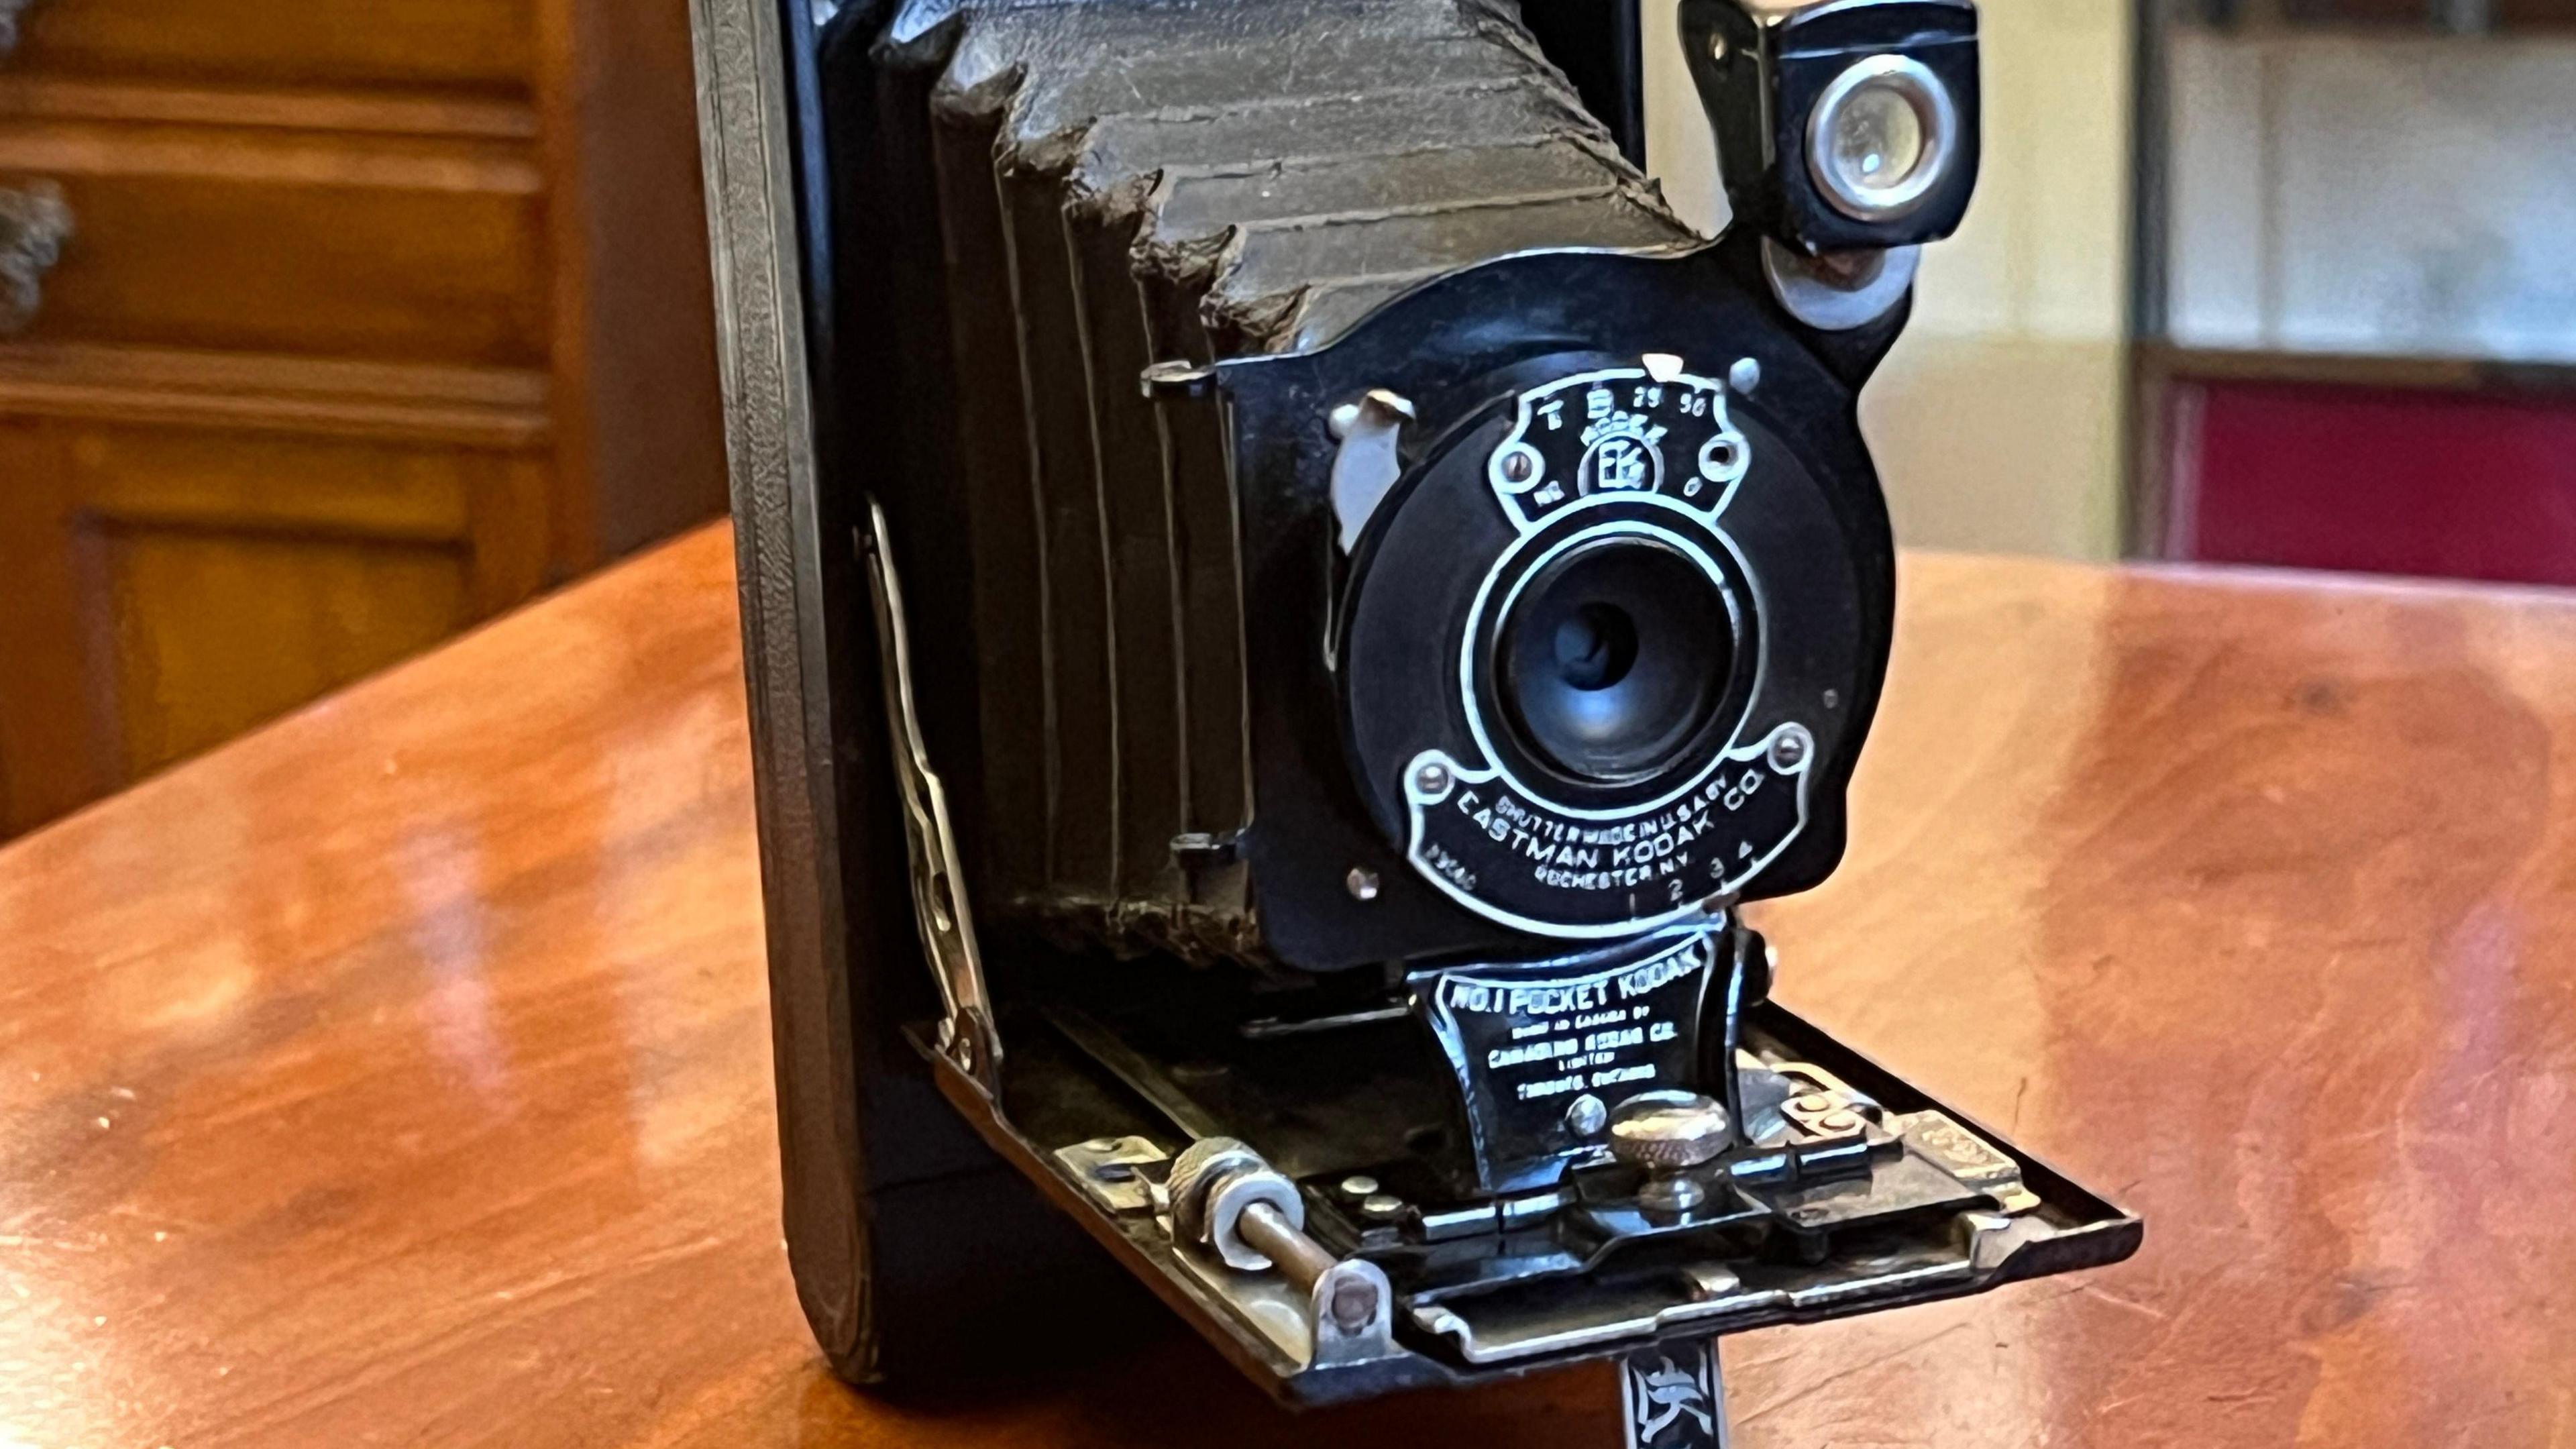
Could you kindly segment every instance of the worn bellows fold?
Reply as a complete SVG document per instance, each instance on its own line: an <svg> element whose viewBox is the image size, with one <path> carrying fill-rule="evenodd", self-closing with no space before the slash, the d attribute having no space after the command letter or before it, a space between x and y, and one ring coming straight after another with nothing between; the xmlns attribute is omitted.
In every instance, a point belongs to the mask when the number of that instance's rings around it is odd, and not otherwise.
<svg viewBox="0 0 2576 1449"><path fill-rule="evenodd" d="M942 638L916 638L935 764L950 777L979 915L1117 950L1154 947L1200 957L1258 957L1257 906L1224 846L1256 813L1247 761L1243 618L1236 503L1246 489L1326 487L1325 480L1233 477L1220 406L1203 398L1148 399L1139 379L1150 366L1320 347L1384 302L1431 277L1537 248L1673 251L1695 242L1540 53L1504 0L1283 0L1267 4L1079 0L1075 3L907 6L872 41L875 114L861 119L886 210L925 202L937 217L936 255L885 220L894 269L889 388L913 402L883 412L914 515L950 521L908 592L963 591Z"/></svg>

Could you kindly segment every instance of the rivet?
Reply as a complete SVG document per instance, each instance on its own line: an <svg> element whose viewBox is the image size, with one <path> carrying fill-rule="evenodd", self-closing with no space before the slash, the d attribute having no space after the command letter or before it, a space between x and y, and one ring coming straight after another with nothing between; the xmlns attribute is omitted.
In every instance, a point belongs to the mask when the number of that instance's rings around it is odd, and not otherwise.
<svg viewBox="0 0 2576 1449"><path fill-rule="evenodd" d="M1608 1113L1607 1107L1599 1097L1586 1093L1569 1105L1565 1119L1568 1129L1576 1135L1587 1138L1598 1135L1606 1125Z"/></svg>

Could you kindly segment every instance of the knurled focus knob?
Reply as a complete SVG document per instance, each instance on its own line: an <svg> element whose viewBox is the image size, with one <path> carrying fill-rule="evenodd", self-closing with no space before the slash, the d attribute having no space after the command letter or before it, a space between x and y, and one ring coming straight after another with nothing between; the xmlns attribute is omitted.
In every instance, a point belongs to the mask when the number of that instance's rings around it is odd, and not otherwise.
<svg viewBox="0 0 2576 1449"><path fill-rule="evenodd" d="M1267 1169L1267 1163L1247 1144L1228 1137L1210 1137L1196 1141L1178 1155L1167 1177L1167 1194L1176 1238L1186 1243L1209 1243L1209 1192L1221 1178L1236 1172Z"/></svg>
<svg viewBox="0 0 2576 1449"><path fill-rule="evenodd" d="M1704 1095L1678 1091L1660 1091L1632 1096L1613 1110L1608 1128L1610 1149L1617 1160L1644 1170L1648 1176L1638 1195L1647 1207L1668 1212L1690 1208L1706 1198L1705 1188L1680 1174L1715 1160L1730 1146L1732 1124L1723 1106Z"/></svg>

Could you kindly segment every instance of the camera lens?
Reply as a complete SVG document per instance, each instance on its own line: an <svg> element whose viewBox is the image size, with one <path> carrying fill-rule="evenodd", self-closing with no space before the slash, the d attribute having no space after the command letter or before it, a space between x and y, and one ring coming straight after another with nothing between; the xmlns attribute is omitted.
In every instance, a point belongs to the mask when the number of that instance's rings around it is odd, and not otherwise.
<svg viewBox="0 0 2576 1449"><path fill-rule="evenodd" d="M1958 125L1956 107L1944 83L1922 64L1906 57L1883 55L1856 62L1833 81L1818 101L1809 126L1809 170L1816 184L1836 210L1862 221L1893 220L1916 208L1947 173Z"/></svg>
<svg viewBox="0 0 2576 1449"><path fill-rule="evenodd" d="M1735 661L1734 620L1721 587L1697 562L1664 541L1617 534L1576 547L1545 566L1520 592L1498 635L1501 696L1523 748L1570 778L1590 784L1624 784L1668 768L1694 742L1728 691Z"/></svg>
<svg viewBox="0 0 2576 1449"><path fill-rule="evenodd" d="M1925 129L1921 117L1908 97L1881 83L1857 90L1839 111L1829 139L1827 162L1848 189L1859 193L1882 192L1899 185L1911 176L1925 155Z"/></svg>

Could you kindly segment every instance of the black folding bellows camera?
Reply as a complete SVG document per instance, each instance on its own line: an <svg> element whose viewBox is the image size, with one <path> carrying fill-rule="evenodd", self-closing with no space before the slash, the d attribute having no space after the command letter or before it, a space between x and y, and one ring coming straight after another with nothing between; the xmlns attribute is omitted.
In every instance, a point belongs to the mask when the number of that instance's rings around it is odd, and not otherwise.
<svg viewBox="0 0 2576 1449"><path fill-rule="evenodd" d="M1678 35L1639 35L1634 4L1594 0L696 0L769 906L790 1248L816 1333L849 1377L935 1379L975 1357L979 1304L1027 1305L1087 1257L1054 1246L1075 1222L1284 1400L1310 1404L1624 1353L1632 1439L1673 1446L1722 1438L1715 1336L1961 1294L2133 1252L2139 1224L1883 1072L1770 1000L1771 957L1738 908L1822 882L1843 852L1845 794L1885 676L1895 598L1890 527L1855 401L1906 319L1918 250L1960 224L1979 161L1976 14L1968 0L1684 0ZM1680 221L1640 171L1642 46L1680 44L1707 109L1734 220L1713 242Z"/></svg>

